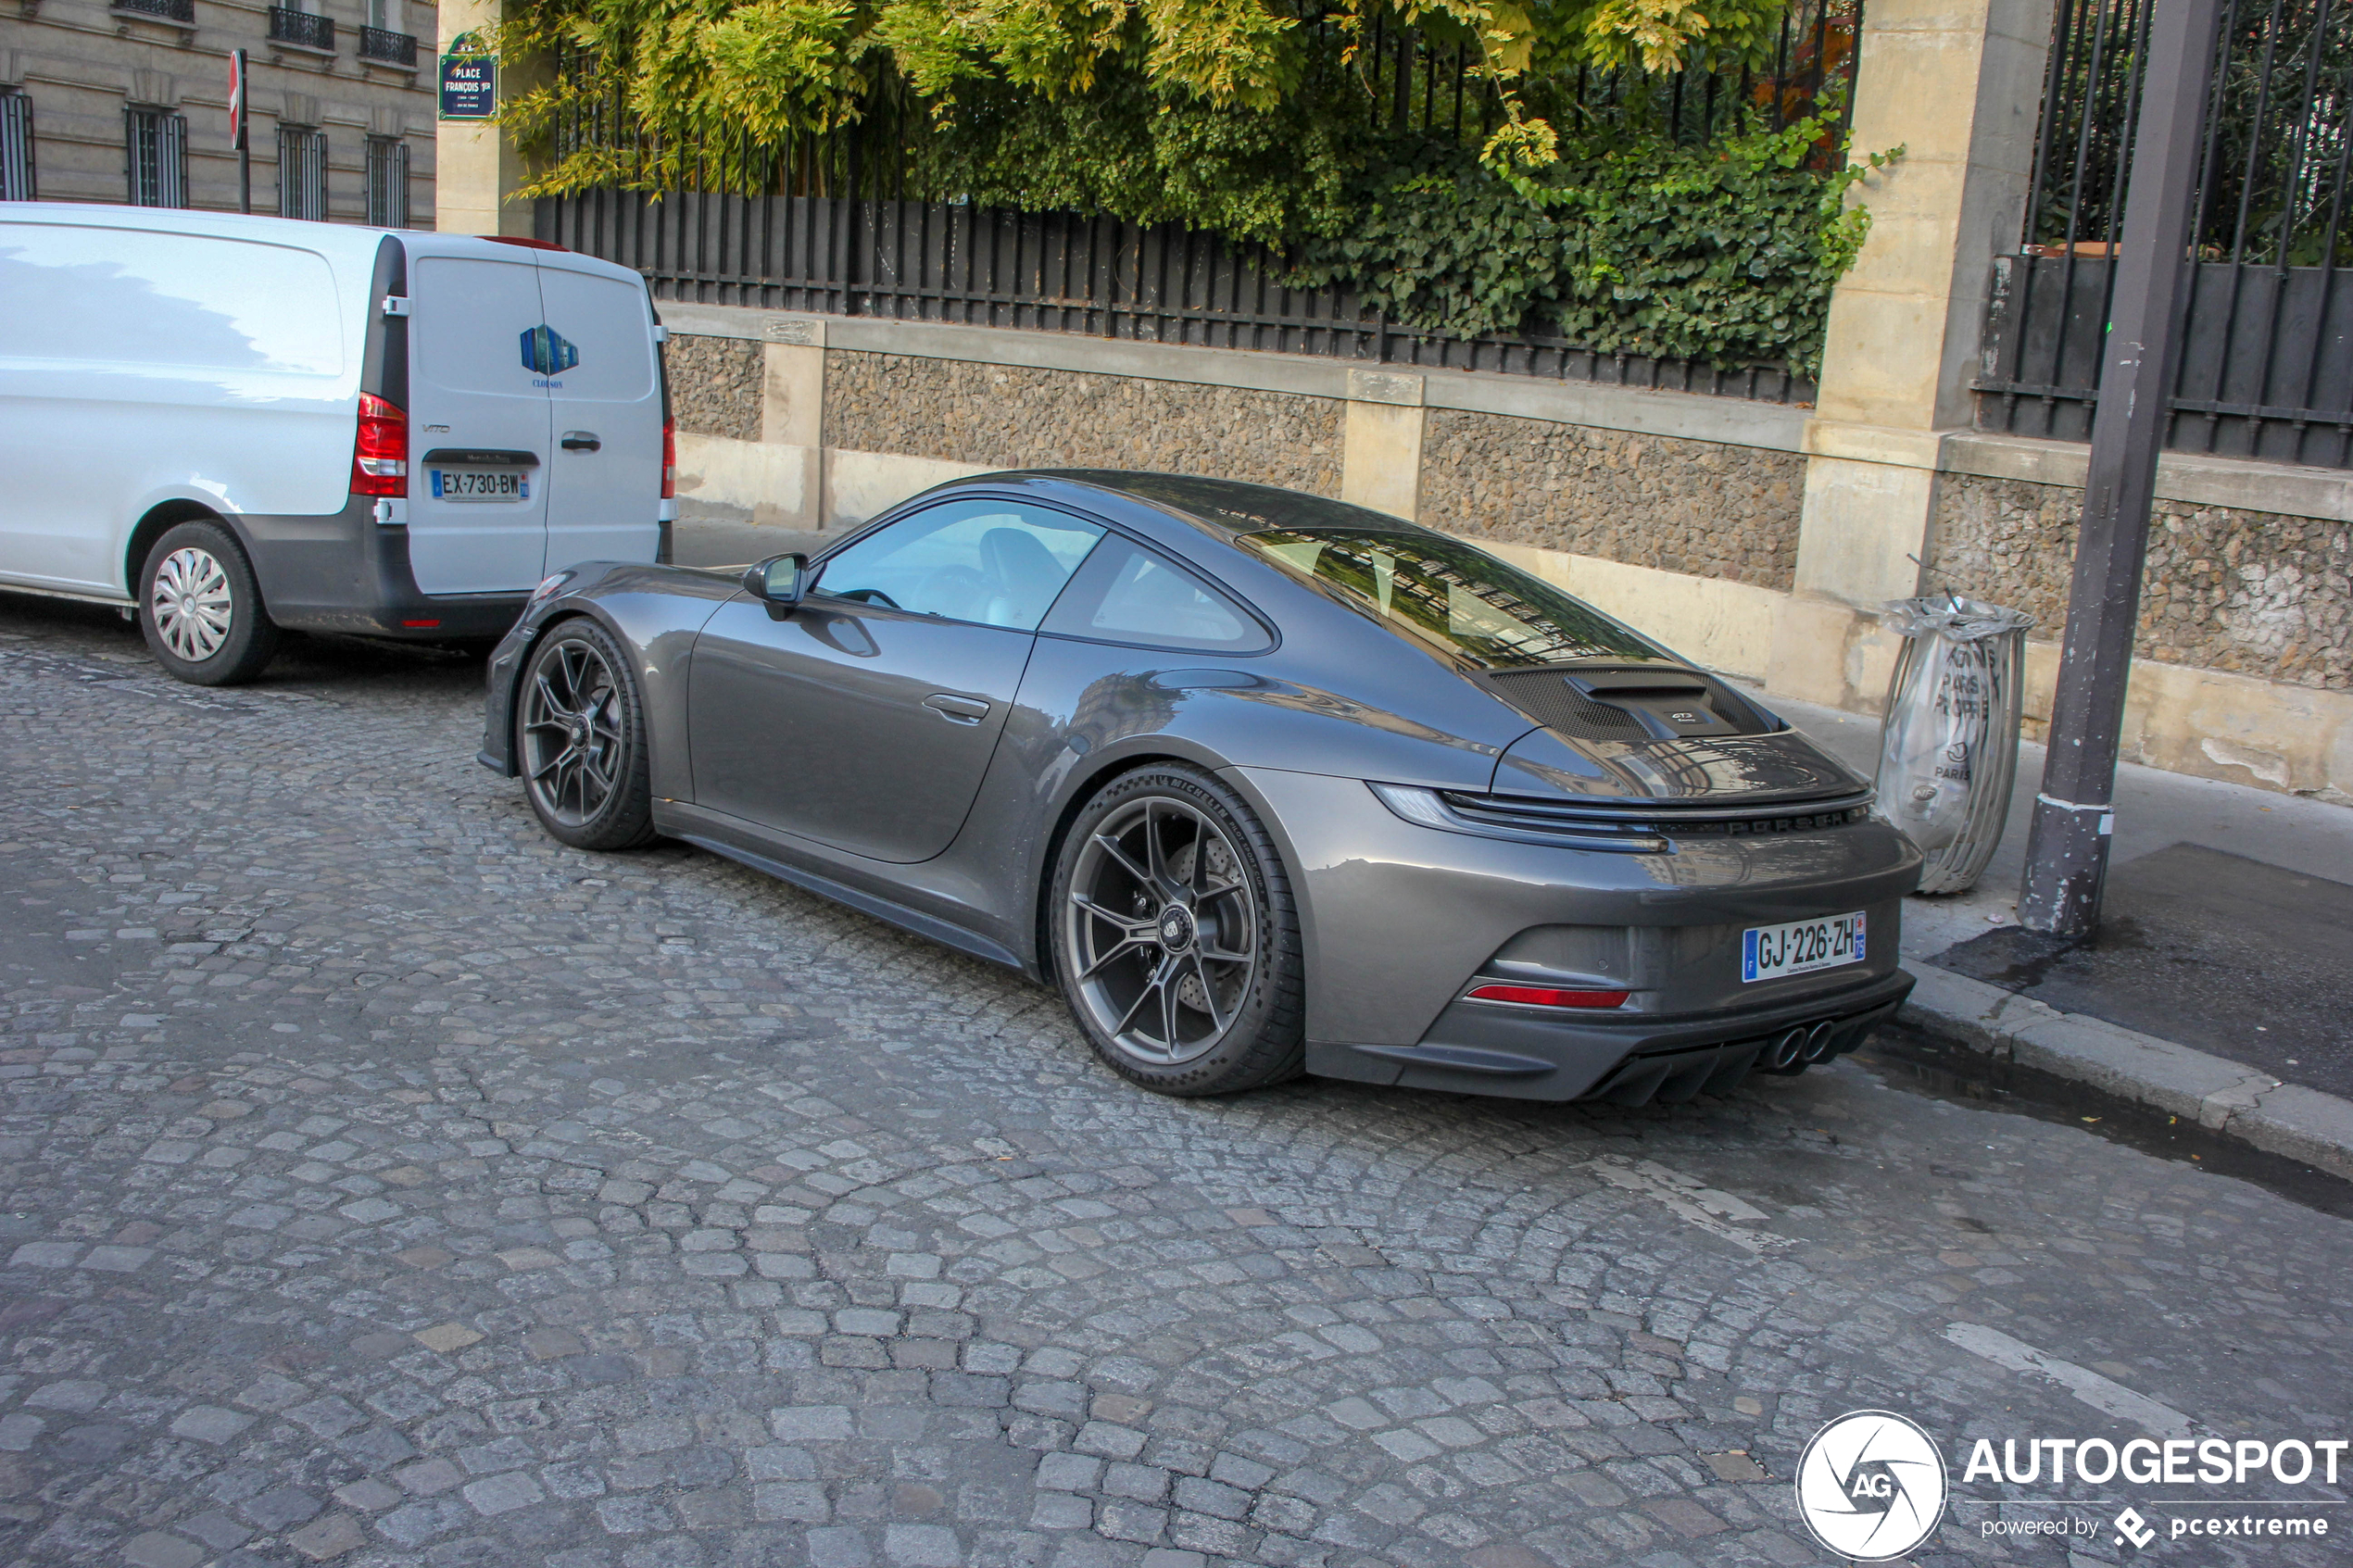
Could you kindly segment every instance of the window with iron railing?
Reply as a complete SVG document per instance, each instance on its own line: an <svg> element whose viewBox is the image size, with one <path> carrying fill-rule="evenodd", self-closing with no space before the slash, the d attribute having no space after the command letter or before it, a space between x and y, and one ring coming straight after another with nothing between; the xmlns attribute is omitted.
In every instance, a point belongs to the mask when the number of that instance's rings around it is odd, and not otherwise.
<svg viewBox="0 0 2353 1568"><path fill-rule="evenodd" d="M19 91L0 91L0 200L29 201L37 199L31 97Z"/></svg>
<svg viewBox="0 0 2353 1568"><path fill-rule="evenodd" d="M296 8L272 5L269 11L268 36L271 41L331 52L334 49L334 23L332 18L313 14Z"/></svg>
<svg viewBox="0 0 2353 1568"><path fill-rule="evenodd" d="M360 30L358 50L360 58L406 67L415 67L417 56L417 40L411 35L388 31L372 26L363 26Z"/></svg>
<svg viewBox="0 0 2353 1568"><path fill-rule="evenodd" d="M328 143L324 132L308 127L281 125L279 132L279 215L287 218L323 221L328 215L327 172Z"/></svg>
<svg viewBox="0 0 2353 1568"><path fill-rule="evenodd" d="M366 146L367 222L374 227L407 228L409 222L409 156L406 141L391 137L370 137Z"/></svg>
<svg viewBox="0 0 2353 1568"><path fill-rule="evenodd" d="M131 107L125 109L127 198L131 205L168 207L184 207L186 201L186 118L169 109Z"/></svg>
<svg viewBox="0 0 2353 1568"><path fill-rule="evenodd" d="M117 12L131 13L189 25L195 22L194 0L111 0L110 8Z"/></svg>

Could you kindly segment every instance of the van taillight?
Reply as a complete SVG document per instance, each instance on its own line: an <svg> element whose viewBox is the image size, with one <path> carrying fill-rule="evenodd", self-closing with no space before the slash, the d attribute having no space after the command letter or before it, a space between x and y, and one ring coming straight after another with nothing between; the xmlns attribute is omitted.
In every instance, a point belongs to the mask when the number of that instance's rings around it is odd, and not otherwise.
<svg viewBox="0 0 2353 1568"><path fill-rule="evenodd" d="M362 393L360 398L351 489L352 495L372 496L405 496L408 489L408 432L406 412L377 395Z"/></svg>
<svg viewBox="0 0 2353 1568"><path fill-rule="evenodd" d="M662 464L660 497L666 500L675 498L676 456L674 420L665 419L662 431Z"/></svg>

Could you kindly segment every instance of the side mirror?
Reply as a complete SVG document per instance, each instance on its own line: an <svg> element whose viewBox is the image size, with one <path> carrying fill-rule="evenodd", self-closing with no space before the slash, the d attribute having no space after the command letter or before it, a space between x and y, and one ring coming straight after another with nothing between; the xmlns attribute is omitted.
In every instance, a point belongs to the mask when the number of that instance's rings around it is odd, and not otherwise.
<svg viewBox="0 0 2353 1568"><path fill-rule="evenodd" d="M803 597L809 583L806 558L799 554L786 554L765 559L747 569L741 583L747 591L768 605L772 614L788 613Z"/></svg>

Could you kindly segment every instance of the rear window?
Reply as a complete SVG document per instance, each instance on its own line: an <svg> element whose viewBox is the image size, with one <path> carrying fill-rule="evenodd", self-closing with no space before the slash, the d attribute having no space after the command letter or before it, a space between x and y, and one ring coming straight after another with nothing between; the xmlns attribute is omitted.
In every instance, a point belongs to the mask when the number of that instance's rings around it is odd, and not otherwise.
<svg viewBox="0 0 2353 1568"><path fill-rule="evenodd" d="M1428 532L1279 529L1239 535L1236 542L1288 571L1310 580L1396 631L1493 669L1601 659L1655 659L1657 651L1617 624L1561 590L1468 545Z"/></svg>
<svg viewBox="0 0 2353 1568"><path fill-rule="evenodd" d="M333 273L320 255L288 246L200 235L54 224L0 224L0 356L21 358L337 375L344 370L346 348Z"/></svg>
<svg viewBox="0 0 2353 1568"><path fill-rule="evenodd" d="M1227 596L1160 555L1114 534L1097 548L1056 604L1041 630L1049 633L1117 643L1200 651L1254 654L1273 646L1264 626Z"/></svg>

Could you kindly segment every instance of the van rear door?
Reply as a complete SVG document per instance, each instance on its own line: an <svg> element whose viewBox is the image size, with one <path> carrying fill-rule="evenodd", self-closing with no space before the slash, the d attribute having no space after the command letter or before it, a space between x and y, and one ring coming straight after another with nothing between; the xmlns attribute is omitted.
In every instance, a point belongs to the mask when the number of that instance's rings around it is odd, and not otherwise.
<svg viewBox="0 0 2353 1568"><path fill-rule="evenodd" d="M416 257L410 279L410 482L408 525L410 564L418 588L427 595L528 592L545 573L551 419L547 370L561 361L565 345L547 330L537 270L526 253L512 260L428 255Z"/></svg>
<svg viewBox="0 0 2353 1568"><path fill-rule="evenodd" d="M603 265L562 253L543 253L538 257L540 287L547 323L577 350L561 372L547 379L556 444L550 454L546 571L551 573L586 559L653 561L659 546L662 417L651 304L641 279L613 275Z"/></svg>

